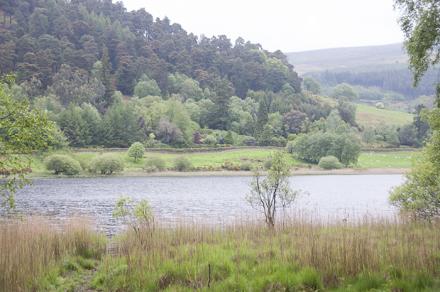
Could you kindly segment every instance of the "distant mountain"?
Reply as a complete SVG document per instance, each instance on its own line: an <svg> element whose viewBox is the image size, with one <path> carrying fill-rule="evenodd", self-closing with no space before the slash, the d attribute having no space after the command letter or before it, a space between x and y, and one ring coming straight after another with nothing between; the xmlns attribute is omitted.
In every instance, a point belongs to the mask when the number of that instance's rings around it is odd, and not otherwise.
<svg viewBox="0 0 440 292"><path fill-rule="evenodd" d="M310 76L317 80L324 86L334 86L341 83L347 83L352 85L368 87L373 87L397 93L405 97L405 99L413 99L422 95L433 95L435 86L439 79L439 73L437 68L431 69L425 74L417 88L413 88L413 80L412 73L408 68L408 57L405 51L402 43L376 46L336 48L308 51L287 53L288 60L302 76Z"/></svg>
<svg viewBox="0 0 440 292"><path fill-rule="evenodd" d="M302 74L312 72L331 70L340 70L357 69L361 67L381 66L386 65L402 65L406 66L407 62L407 56L401 43L387 45L355 47L335 48L307 51L288 53L286 54L290 63L294 65L297 72Z"/></svg>

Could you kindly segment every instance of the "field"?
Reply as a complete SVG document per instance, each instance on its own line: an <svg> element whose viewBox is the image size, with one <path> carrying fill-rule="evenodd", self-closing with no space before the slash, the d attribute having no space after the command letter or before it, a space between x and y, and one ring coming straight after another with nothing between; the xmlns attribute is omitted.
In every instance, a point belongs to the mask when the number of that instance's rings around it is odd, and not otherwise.
<svg viewBox="0 0 440 292"><path fill-rule="evenodd" d="M356 114L356 121L362 126L372 126L389 125L387 126L395 125L397 126L411 123L413 120L413 115L404 112L388 110L384 109L377 109L376 107L363 104L358 104Z"/></svg>
<svg viewBox="0 0 440 292"><path fill-rule="evenodd" d="M117 151L111 152L74 152L66 153L80 162L84 169L86 170L92 159L101 153L111 153L122 158L125 164L124 175L137 174L145 174L144 167L145 161L150 158L161 158L165 163L166 170L173 170L174 166L174 161L179 157L186 157L191 162L193 171L217 171L228 170L232 171L243 170L251 170L240 168L244 165L253 167L264 164L276 149L266 148L254 148L250 149L227 150L211 152L178 153L156 152L146 152L143 158L136 162L124 152ZM388 152L364 152L360 155L358 164L353 167L356 168L367 169L372 168L391 168L398 169L411 167L413 158L418 153L413 151L392 151ZM52 174L45 169L44 163L45 155L34 156L32 162L33 177L48 176ZM308 164L294 159L292 155L288 155L289 162L292 167L301 168L309 168ZM80 174L86 176L90 174L84 171Z"/></svg>
<svg viewBox="0 0 440 292"><path fill-rule="evenodd" d="M400 151L398 152L363 152L360 156L358 162L358 167L366 169L371 168L410 168L414 160L420 152L412 151Z"/></svg>
<svg viewBox="0 0 440 292"><path fill-rule="evenodd" d="M440 291L440 273L440 228L435 224L389 221L382 219L364 219L358 222L343 222L335 224L320 223L310 218L287 219L273 231L255 221L221 228L192 224L178 226L173 228L140 226L135 233L129 230L111 239L106 239L85 226L73 228L68 225L62 233L46 223L30 219L0 224L0 249L3 253L0 259L0 291L215 291Z"/></svg>

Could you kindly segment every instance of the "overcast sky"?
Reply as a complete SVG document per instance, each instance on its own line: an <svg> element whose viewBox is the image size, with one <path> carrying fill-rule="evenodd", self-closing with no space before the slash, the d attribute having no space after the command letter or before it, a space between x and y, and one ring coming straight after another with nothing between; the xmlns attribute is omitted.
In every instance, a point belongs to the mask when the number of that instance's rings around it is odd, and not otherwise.
<svg viewBox="0 0 440 292"><path fill-rule="evenodd" d="M337 47L389 44L402 41L403 35L397 23L398 13L393 10L393 0L226 0L122 0L129 10L144 8L155 17L161 17L168 16L172 22L180 23L186 31L208 36L224 34L233 40L240 36L255 43L260 43L265 48L273 51L279 49L285 52Z"/></svg>

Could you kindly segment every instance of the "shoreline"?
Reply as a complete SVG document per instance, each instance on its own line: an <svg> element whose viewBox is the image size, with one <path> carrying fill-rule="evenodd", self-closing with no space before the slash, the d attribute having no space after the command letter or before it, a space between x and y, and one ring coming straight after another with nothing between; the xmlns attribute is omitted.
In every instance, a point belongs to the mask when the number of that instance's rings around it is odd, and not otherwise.
<svg viewBox="0 0 440 292"><path fill-rule="evenodd" d="M29 178L34 179L66 178L96 178L119 177L205 177L228 176L232 177L249 176L253 176L253 171L236 171L221 170L217 171L190 171L186 172L170 171L166 171L149 173L140 171L129 171L112 175L89 175L69 176L63 175L43 174L39 173L34 175L30 173ZM325 170L317 168L296 168L291 171L291 176L322 175L381 175L404 174L411 170L408 168L367 168L363 169L357 168L348 168L329 170Z"/></svg>

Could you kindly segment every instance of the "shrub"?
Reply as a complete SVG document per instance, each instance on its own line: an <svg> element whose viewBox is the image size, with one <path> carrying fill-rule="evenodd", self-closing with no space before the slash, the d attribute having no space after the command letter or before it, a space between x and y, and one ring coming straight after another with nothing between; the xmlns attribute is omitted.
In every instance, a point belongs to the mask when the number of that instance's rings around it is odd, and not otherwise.
<svg viewBox="0 0 440 292"><path fill-rule="evenodd" d="M240 170L240 166L239 164L232 161L225 161L222 166L222 168L227 170L234 171L238 171Z"/></svg>
<svg viewBox="0 0 440 292"><path fill-rule="evenodd" d="M343 134L328 132L318 132L299 136L294 142L293 147L293 151L298 158L304 161L317 164L321 158L329 155L337 157L340 162L345 165L349 165L351 163L356 163L360 154L360 144L357 138L352 135L343 133Z"/></svg>
<svg viewBox="0 0 440 292"><path fill-rule="evenodd" d="M269 170L272 166L272 160L273 159L269 158L264 162L263 166L265 170Z"/></svg>
<svg viewBox="0 0 440 292"><path fill-rule="evenodd" d="M211 135L207 135L205 138L204 140L203 138L203 143L209 145L215 145L217 144L217 140L215 136Z"/></svg>
<svg viewBox="0 0 440 292"><path fill-rule="evenodd" d="M193 167L191 162L188 158L184 157L177 157L174 162L174 166L175 170L180 171L187 171L192 169Z"/></svg>
<svg viewBox="0 0 440 292"><path fill-rule="evenodd" d="M251 162L246 161L246 162L241 163L240 166L240 170L245 171L251 171L253 168L253 166Z"/></svg>
<svg viewBox="0 0 440 292"><path fill-rule="evenodd" d="M56 154L50 156L46 159L45 163L47 170L52 171L56 174L75 175L79 173L82 170L79 162L69 156L65 155Z"/></svg>
<svg viewBox="0 0 440 292"><path fill-rule="evenodd" d="M318 165L322 168L327 170L332 169L338 169L342 168L342 165L336 157L332 156L326 156L321 158Z"/></svg>
<svg viewBox="0 0 440 292"><path fill-rule="evenodd" d="M165 170L165 162L162 158L158 157L151 157L147 159L144 165L144 170L148 172L152 172L161 171Z"/></svg>
<svg viewBox="0 0 440 292"><path fill-rule="evenodd" d="M128 156L134 158L135 162L136 161L144 156L145 149L141 142L136 142L132 144L128 150Z"/></svg>
<svg viewBox="0 0 440 292"><path fill-rule="evenodd" d="M288 141L286 145L286 151L289 153L293 153L294 151L294 141Z"/></svg>
<svg viewBox="0 0 440 292"><path fill-rule="evenodd" d="M124 163L122 159L114 155L110 154L104 154L94 158L91 163L91 167L90 170L95 173L99 173L103 175L110 175L114 173L123 171L124 167Z"/></svg>

